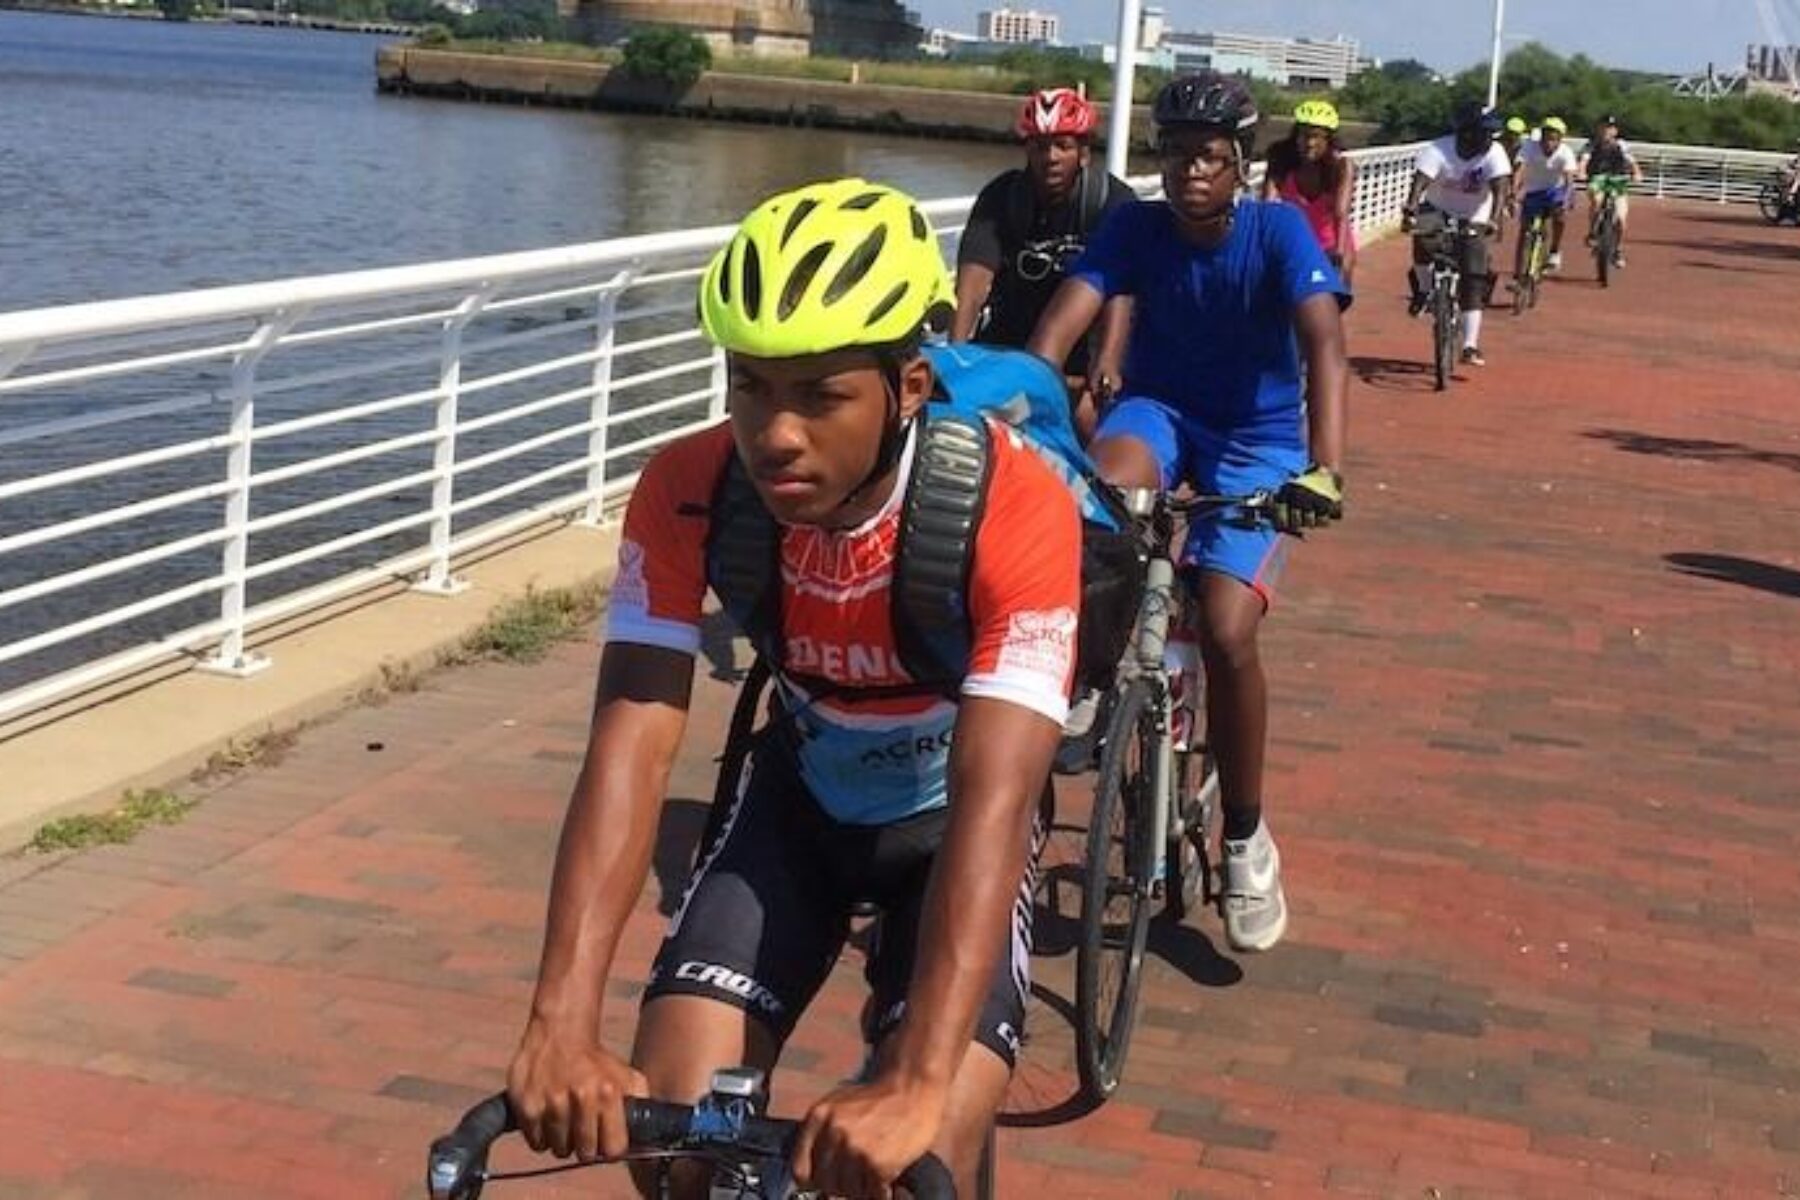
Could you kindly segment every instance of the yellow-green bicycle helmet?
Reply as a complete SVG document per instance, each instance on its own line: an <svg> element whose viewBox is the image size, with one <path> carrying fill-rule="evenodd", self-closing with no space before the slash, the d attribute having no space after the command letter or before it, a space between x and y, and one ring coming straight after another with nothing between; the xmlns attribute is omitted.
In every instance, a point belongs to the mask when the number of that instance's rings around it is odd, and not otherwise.
<svg viewBox="0 0 1800 1200"><path fill-rule="evenodd" d="M1316 127L1329 131L1337 131L1340 125L1340 116L1334 105L1328 101L1315 99L1302 102L1296 107L1293 117L1294 124Z"/></svg>
<svg viewBox="0 0 1800 1200"><path fill-rule="evenodd" d="M1567 123L1561 118L1557 116L1552 116L1544 119L1541 124L1541 128L1546 131L1553 131L1561 135L1566 135L1568 131Z"/></svg>
<svg viewBox="0 0 1800 1200"><path fill-rule="evenodd" d="M726 350L762 358L796 357L854 347L886 347L909 342L953 304L947 270L933 228L913 200L900 191L856 177L805 186L767 199L746 216L729 243L716 254L703 275L700 291L700 320L706 336Z"/></svg>
<svg viewBox="0 0 1800 1200"><path fill-rule="evenodd" d="M1508 119L1505 124L1505 131L1522 137L1529 132L1529 127L1523 118L1515 116Z"/></svg>

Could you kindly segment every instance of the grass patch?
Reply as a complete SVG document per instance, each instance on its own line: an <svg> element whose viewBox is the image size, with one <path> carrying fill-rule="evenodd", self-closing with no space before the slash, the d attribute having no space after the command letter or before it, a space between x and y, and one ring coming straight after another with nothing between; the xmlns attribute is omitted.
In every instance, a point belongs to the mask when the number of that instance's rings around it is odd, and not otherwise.
<svg viewBox="0 0 1800 1200"><path fill-rule="evenodd" d="M862 83L935 89L1016 95L1031 91L1031 75L988 64L942 64L911 62L858 61L855 65ZM852 77L853 60L830 58L766 58L722 55L715 57L709 73L849 83ZM422 47L456 52L617 65L622 56L616 49L558 42L509 42L460 38L442 46Z"/></svg>
<svg viewBox="0 0 1800 1200"><path fill-rule="evenodd" d="M273 765L279 762L298 740L300 729L270 730L248 737L231 739L223 749L216 751L198 768L189 777L196 782L203 782L240 771L255 765Z"/></svg>
<svg viewBox="0 0 1800 1200"><path fill-rule="evenodd" d="M30 852L45 853L127 843L149 825L170 825L176 823L199 802L158 788L128 791L120 804L108 812L96 814L79 814L50 821L36 831L26 847Z"/></svg>
<svg viewBox="0 0 1800 1200"><path fill-rule="evenodd" d="M571 587L544 589L528 588L525 594L498 607L480 627L470 633L457 648L443 656L440 664L449 666L487 660L534 662L543 658L556 643L578 636L590 629L604 606L605 588L597 581Z"/></svg>
<svg viewBox="0 0 1800 1200"><path fill-rule="evenodd" d="M439 49L451 52L487 54L514 57L617 64L622 56L618 50L575 43L546 41L542 42L504 41L481 39L453 39L448 44L422 47L428 49Z"/></svg>

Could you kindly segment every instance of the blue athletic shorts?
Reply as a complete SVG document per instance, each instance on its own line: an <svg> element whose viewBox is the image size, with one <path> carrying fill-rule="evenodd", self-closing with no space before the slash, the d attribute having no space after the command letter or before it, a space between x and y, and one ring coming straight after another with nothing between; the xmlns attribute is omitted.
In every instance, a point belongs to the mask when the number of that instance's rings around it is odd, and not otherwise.
<svg viewBox="0 0 1800 1200"><path fill-rule="evenodd" d="M1095 438L1127 436L1145 443L1157 461L1165 491L1185 482L1202 493L1240 495L1262 490L1273 491L1306 468L1307 456L1300 448L1249 444L1223 436L1157 399L1131 395L1117 402L1101 421ZM1235 578L1257 591L1267 604L1272 598L1289 539L1263 522L1246 529L1226 517L1197 516L1191 523L1181 565L1201 570L1216 572Z"/></svg>
<svg viewBox="0 0 1800 1200"><path fill-rule="evenodd" d="M1521 210L1522 220L1527 222L1540 215L1553 216L1566 205L1569 193L1567 188L1551 188L1528 193L1524 198Z"/></svg>

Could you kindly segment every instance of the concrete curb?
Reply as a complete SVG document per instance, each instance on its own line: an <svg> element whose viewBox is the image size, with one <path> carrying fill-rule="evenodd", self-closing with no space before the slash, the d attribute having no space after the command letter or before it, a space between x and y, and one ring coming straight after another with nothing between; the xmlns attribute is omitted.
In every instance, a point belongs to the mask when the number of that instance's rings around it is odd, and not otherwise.
<svg viewBox="0 0 1800 1200"><path fill-rule="evenodd" d="M617 543L617 523L595 529L556 521L477 552L456 569L473 586L448 599L410 592L402 580L382 585L255 634L250 643L274 661L268 670L243 680L198 673L184 656L46 710L0 726L0 850L22 845L42 821L72 812L109 809L126 789L164 785L178 791L189 775L235 742L291 730L353 707L393 677L431 668L502 604L528 591L610 581Z"/></svg>

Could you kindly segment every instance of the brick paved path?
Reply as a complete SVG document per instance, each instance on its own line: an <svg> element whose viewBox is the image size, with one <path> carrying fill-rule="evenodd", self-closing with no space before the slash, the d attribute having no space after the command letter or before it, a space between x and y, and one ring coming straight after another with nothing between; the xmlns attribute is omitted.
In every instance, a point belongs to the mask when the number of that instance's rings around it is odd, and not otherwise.
<svg viewBox="0 0 1800 1200"><path fill-rule="evenodd" d="M1069 1117L1066 929L1046 928L1045 991L1003 1142L1006 1197L1800 1195L1800 561L1792 496L1800 476L1800 350L1791 313L1800 288L1800 234L1762 228L1746 210L1644 204L1630 270L1609 293L1581 279L1556 280L1531 319L1490 318L1489 366L1439 397L1423 381L1427 331L1398 313L1399 245L1369 253L1353 333L1357 372L1350 520L1300 553L1267 640L1275 686L1272 813L1289 865L1293 932L1277 953L1240 963L1220 954L1216 920L1159 935L1127 1085L1101 1112ZM390 1196L416 1194L422 1144L465 1103L496 1085L518 1028L535 958L551 842L579 750L594 654L571 646L540 667L473 668L308 733L286 761L218 787L183 825L75 858L0 860L0 1196ZM698 824L728 693L709 681L667 816L666 850L623 947L628 976L639 978ZM789 1108L851 1069L857 973L847 960L797 1041L780 1093ZM618 1179L600 1172L496 1195L618 1195ZM635 984L619 983L608 1027L623 1039Z"/></svg>

